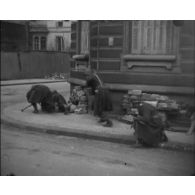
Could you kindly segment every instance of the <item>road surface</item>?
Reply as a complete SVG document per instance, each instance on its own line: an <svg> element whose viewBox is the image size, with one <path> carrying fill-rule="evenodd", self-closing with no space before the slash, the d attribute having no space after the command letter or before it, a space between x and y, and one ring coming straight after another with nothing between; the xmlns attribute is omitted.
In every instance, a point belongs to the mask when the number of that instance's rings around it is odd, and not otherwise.
<svg viewBox="0 0 195 195"><path fill-rule="evenodd" d="M52 135L23 131L19 129L3 125L1 127L1 175L8 175L12 173L15 175L48 175L46 176L55 175L59 176L78 175L127 175L191 175L194 170L194 154L192 153L171 151L160 149L154 149L134 148L128 145L91 140L82 139L70 137Z"/></svg>

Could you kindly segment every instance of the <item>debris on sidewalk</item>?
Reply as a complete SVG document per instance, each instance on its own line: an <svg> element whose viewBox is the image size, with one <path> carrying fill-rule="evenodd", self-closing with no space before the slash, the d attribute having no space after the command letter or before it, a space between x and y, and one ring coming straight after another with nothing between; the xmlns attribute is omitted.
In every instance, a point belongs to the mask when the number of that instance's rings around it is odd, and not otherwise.
<svg viewBox="0 0 195 195"><path fill-rule="evenodd" d="M141 103L145 102L150 104L154 106L159 110L167 111L171 112L175 112L179 111L179 105L176 101L171 99L167 96L166 96L155 94L144 93L140 90L129 90L127 94L124 95L122 101L121 106L124 114L129 114L133 112L135 113L136 112L135 110L140 104Z"/></svg>
<svg viewBox="0 0 195 195"><path fill-rule="evenodd" d="M138 115L138 109L143 103L147 103L155 107L158 112L162 114L163 113L166 115L168 123L172 123L175 121L179 120L179 118L183 118L183 120L188 120L188 119L185 114L186 112L186 108L187 107L182 104L177 103L175 100L171 99L167 96L156 94L143 93L141 90L129 90L128 93L123 96L121 103L121 108L123 115L123 120L126 120L127 123L129 121L125 119L127 119L129 115L136 116Z"/></svg>
<svg viewBox="0 0 195 195"><path fill-rule="evenodd" d="M57 80L62 79L68 79L69 78L69 74L65 73L60 73L54 72L56 73L52 73L45 76L44 78L47 79Z"/></svg>
<svg viewBox="0 0 195 195"><path fill-rule="evenodd" d="M73 104L74 109L72 109L73 112L79 114L85 114L89 111L86 110L88 109L87 106L88 106L87 103L87 98L86 93L80 86L76 86L73 90L69 101L72 106Z"/></svg>
<svg viewBox="0 0 195 195"><path fill-rule="evenodd" d="M100 87L95 90L94 93L96 94L93 94L92 89L91 87L82 88L81 86L75 86L72 91L69 102L73 105L75 106L75 108L73 112L77 114L87 114L85 113L93 114L96 116L100 117L101 124L105 127L112 127L113 125L112 121L111 121L105 113L105 112L113 110L112 109L112 102L107 89L100 88Z"/></svg>

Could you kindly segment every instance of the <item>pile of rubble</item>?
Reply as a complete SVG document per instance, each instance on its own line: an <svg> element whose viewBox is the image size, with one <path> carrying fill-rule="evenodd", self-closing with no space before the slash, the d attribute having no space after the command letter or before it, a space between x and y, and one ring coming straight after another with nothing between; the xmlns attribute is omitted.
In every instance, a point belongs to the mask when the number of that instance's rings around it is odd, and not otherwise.
<svg viewBox="0 0 195 195"><path fill-rule="evenodd" d="M88 88L82 89L81 86L76 86L72 91L69 102L70 106L70 112L73 112L79 114L84 114L88 113L88 95L90 94L90 90L92 89Z"/></svg>
<svg viewBox="0 0 195 195"><path fill-rule="evenodd" d="M67 79L69 76L69 74L65 73L59 73L55 72L57 73L52 73L45 76L44 78L46 79L50 79L54 80L59 79Z"/></svg>
<svg viewBox="0 0 195 195"><path fill-rule="evenodd" d="M167 96L160 95L158 94L154 94L144 93L140 90L129 90L127 94L124 95L122 101L121 106L123 113L124 114L123 119L129 122L133 122L133 116L137 116L139 114L138 112L138 108L143 102L148 103L154 106L157 110L161 111L172 112L177 112L179 109L179 105L176 101L171 99Z"/></svg>

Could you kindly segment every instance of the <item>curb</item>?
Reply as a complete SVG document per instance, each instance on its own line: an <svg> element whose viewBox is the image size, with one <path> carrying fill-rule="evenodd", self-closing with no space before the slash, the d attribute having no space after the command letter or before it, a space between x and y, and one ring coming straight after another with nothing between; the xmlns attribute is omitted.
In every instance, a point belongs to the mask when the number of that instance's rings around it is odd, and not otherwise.
<svg viewBox="0 0 195 195"><path fill-rule="evenodd" d="M58 131L56 128L55 130L51 128L41 127L32 126L27 124L23 124L15 122L2 118L1 119L1 123L9 126L18 128L22 131L32 131L41 133L45 133L55 135L60 135L74 137L88 139L103 141L117 143L130 144L134 144L135 142L136 141L131 139L125 138L120 138L117 136L110 137L110 135L100 136L102 135L94 134L84 133L80 133L77 131L73 131L72 129L68 128L66 128L66 131L60 131L58 126Z"/></svg>
<svg viewBox="0 0 195 195"><path fill-rule="evenodd" d="M172 132L185 133L188 131L188 128L185 127L181 129L176 128L178 127L174 127L170 129L166 129L166 131Z"/></svg>
<svg viewBox="0 0 195 195"><path fill-rule="evenodd" d="M66 80L59 80L47 81L43 81L37 82L39 81L29 82L17 83L13 83L7 84L9 83L5 84L0 84L0 86L7 86L22 85L28 85L32 84L47 83L51 83L64 82L68 82L67 78Z"/></svg>
<svg viewBox="0 0 195 195"><path fill-rule="evenodd" d="M29 124L22 124L17 122L13 122L13 120L6 119L2 117L1 119L1 123L5 125L11 126L17 128L18 128L22 131L35 132L44 133L52 135L59 135L87 139L102 141L116 143L126 144L136 148L135 143L135 139L131 139L134 137L130 136L126 138L117 136L110 136L110 134L106 135L104 133L104 136L96 134L90 134L89 132L81 133L70 128L62 129L66 131L64 131L58 130L61 128L55 129L49 128L45 126L46 127L41 127L33 126ZM195 151L195 147L194 146L190 144L186 144L174 142L166 142L168 143L164 143L160 144L158 148L169 150L180 151L190 152L194 152Z"/></svg>

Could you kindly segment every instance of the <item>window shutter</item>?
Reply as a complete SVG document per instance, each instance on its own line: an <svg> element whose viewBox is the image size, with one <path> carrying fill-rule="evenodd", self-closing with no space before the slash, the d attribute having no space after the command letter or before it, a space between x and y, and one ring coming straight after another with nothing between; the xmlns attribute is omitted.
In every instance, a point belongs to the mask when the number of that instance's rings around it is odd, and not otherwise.
<svg viewBox="0 0 195 195"><path fill-rule="evenodd" d="M172 53L173 44L172 43L173 32L173 28L172 21L167 21L167 29L166 27L167 31L166 36L167 36L166 45L166 49L168 53Z"/></svg>
<svg viewBox="0 0 195 195"><path fill-rule="evenodd" d="M142 24L143 26L143 31L142 29L143 36L143 40L142 44L143 42L142 49L142 53L146 54L150 54L152 53L153 45L153 21L141 21L141 23L144 23Z"/></svg>
<svg viewBox="0 0 195 195"><path fill-rule="evenodd" d="M160 35L159 40L160 38L159 43L159 47L158 54L166 54L166 42L167 38L166 34L167 28L167 21L160 21Z"/></svg>
<svg viewBox="0 0 195 195"><path fill-rule="evenodd" d="M39 50L40 48L39 42L40 42L39 38L40 37L36 36L34 38L34 50Z"/></svg>
<svg viewBox="0 0 195 195"><path fill-rule="evenodd" d="M161 20L163 21L133 21L132 24L132 54L171 54L173 53L174 45L174 27L172 23L172 21L165 21Z"/></svg>
<svg viewBox="0 0 195 195"><path fill-rule="evenodd" d="M81 26L81 49L80 53L88 53L89 51L89 22L85 21L82 21Z"/></svg>
<svg viewBox="0 0 195 195"><path fill-rule="evenodd" d="M41 49L42 50L46 50L46 37L41 37L40 45Z"/></svg>
<svg viewBox="0 0 195 195"><path fill-rule="evenodd" d="M132 52L135 54L139 54L141 51L141 41L142 35L141 37L142 32L141 31L142 27L140 22L138 21L133 21L132 30Z"/></svg>

